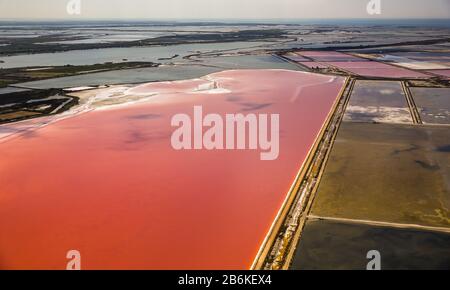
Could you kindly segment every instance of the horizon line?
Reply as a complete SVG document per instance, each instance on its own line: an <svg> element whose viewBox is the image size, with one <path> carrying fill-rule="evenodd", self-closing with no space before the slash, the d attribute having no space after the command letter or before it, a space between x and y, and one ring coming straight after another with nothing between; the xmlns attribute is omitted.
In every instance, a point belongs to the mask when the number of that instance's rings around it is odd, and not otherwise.
<svg viewBox="0 0 450 290"><path fill-rule="evenodd" d="M389 20L412 21L421 21L425 20L436 21L450 21L450 18L427 18L423 17L413 18L402 17L392 18L350 18L346 17L328 18L321 18L317 17L307 18L80 18L74 17L69 20L67 16L62 18L4 18L0 19L0 22L15 21L25 21L29 22L40 21L64 21L71 22L94 21L160 21L191 22L195 21L204 22L236 21L248 21L252 22L263 21L277 21L281 22L296 21L340 21L344 20L355 21L384 21Z"/></svg>

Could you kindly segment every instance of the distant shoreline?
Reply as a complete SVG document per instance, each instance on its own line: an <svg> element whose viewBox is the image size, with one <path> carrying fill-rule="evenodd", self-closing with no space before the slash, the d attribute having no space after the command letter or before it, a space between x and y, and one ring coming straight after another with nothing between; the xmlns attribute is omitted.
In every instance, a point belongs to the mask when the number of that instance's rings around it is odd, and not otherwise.
<svg viewBox="0 0 450 290"><path fill-rule="evenodd" d="M7 24L37 24L41 25L70 24L115 24L122 25L125 23L156 26L155 25L163 26L170 25L178 26L201 25L207 26L212 25L239 25L243 26L248 25L314 25L353 25L370 26L375 25L398 26L403 26L450 27L450 19L442 18L431 19L427 18L405 19L381 18L357 18L351 19L345 18L323 19L318 18L304 19L180 19L98 19L81 19L67 20L66 18L56 19L7 19L3 18L0 22L0 26Z"/></svg>

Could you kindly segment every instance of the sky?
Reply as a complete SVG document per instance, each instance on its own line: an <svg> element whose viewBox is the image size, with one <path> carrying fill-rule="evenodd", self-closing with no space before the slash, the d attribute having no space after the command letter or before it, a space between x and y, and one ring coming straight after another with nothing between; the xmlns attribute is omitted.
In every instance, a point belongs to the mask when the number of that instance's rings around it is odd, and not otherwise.
<svg viewBox="0 0 450 290"><path fill-rule="evenodd" d="M150 20L177 19L308 19L363 18L443 18L450 19L450 0L0 0L0 19L25 19L29 20L38 19L65 19L69 20L88 19L146 19ZM370 1L381 1L381 14L375 15L368 14L366 7ZM81 14L67 12L67 4L71 1L81 1Z"/></svg>

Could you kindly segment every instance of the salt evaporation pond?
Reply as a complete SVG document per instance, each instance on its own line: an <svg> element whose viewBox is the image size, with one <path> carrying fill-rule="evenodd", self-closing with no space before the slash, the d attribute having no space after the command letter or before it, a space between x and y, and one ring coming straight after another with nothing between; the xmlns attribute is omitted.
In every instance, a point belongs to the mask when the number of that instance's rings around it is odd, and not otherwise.
<svg viewBox="0 0 450 290"><path fill-rule="evenodd" d="M330 76L283 70L236 70L217 73L199 79L176 82L154 83L126 89L123 93L151 97L145 102L89 110L0 141L1 158L0 163L0 269L66 269L68 250L78 250L81 254L82 269L246 269L250 267L295 178L333 107L345 81L342 77ZM174 114L184 113L192 115L193 106L202 105L204 113L229 114L280 114L280 156L275 161L260 161L258 150L173 150L170 141L172 132L171 119ZM2 125L0 129L5 130L15 125Z"/></svg>

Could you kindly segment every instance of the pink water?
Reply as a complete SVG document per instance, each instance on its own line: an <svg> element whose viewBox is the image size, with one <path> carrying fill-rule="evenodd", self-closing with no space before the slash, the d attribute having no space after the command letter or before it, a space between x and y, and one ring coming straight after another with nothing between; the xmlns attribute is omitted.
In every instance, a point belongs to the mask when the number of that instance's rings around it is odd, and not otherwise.
<svg viewBox="0 0 450 290"><path fill-rule="evenodd" d="M327 68L330 66L321 63L319 62L298 62L301 64L311 69L314 68Z"/></svg>
<svg viewBox="0 0 450 290"><path fill-rule="evenodd" d="M429 78L429 75L407 69L394 66L378 62L372 61L353 61L351 62L326 62L330 65L350 72L362 76L370 77L393 78Z"/></svg>
<svg viewBox="0 0 450 290"><path fill-rule="evenodd" d="M135 89L140 93L162 91L148 102L105 110L96 110L54 123L0 144L0 269L66 269L66 252L77 249L81 254L81 269L244 269L249 268L285 197L333 105L344 82L344 78L289 71L273 70L243 70L218 73L207 78L224 90L215 93L195 92L195 87L205 80L149 84ZM174 151L169 141L173 129L170 125L171 116L180 113L192 114L194 105L202 105L205 113L280 113L280 157L274 161L260 161L258 151L205 151Z"/></svg>

